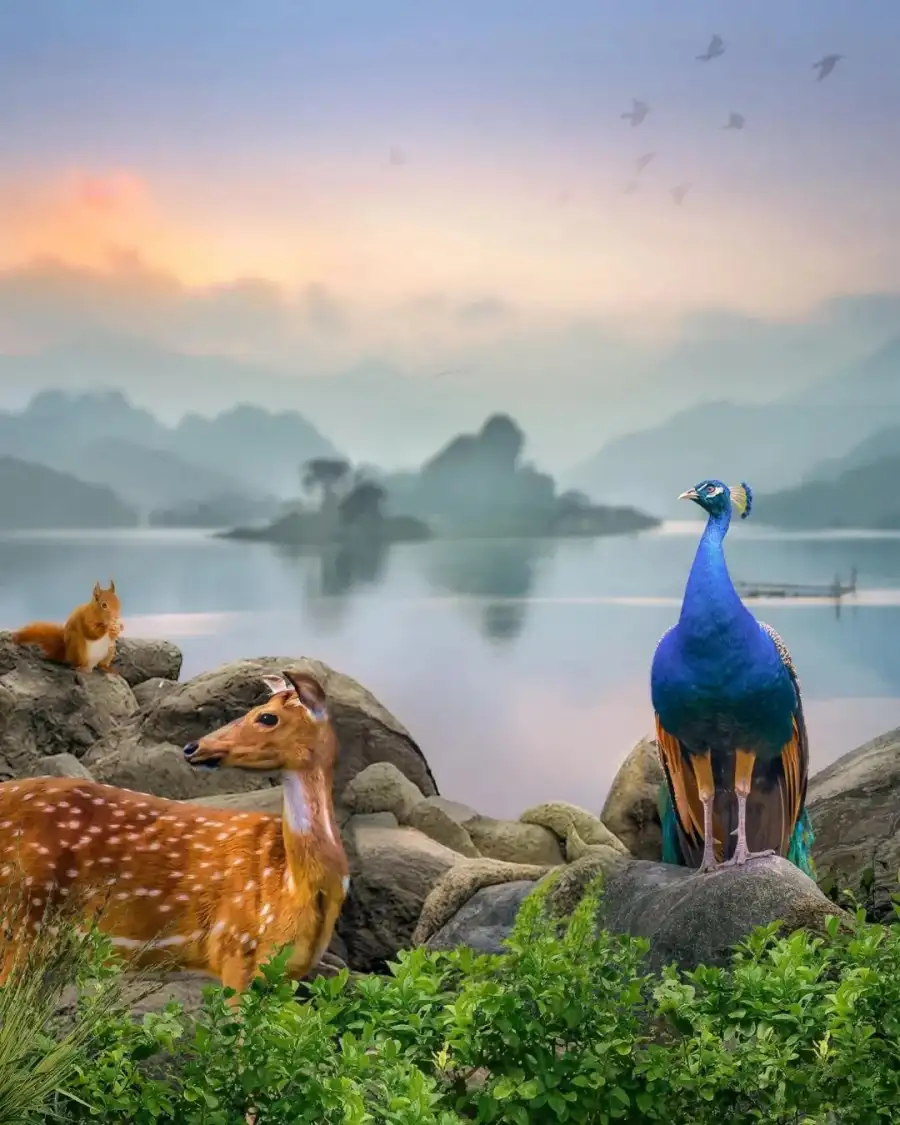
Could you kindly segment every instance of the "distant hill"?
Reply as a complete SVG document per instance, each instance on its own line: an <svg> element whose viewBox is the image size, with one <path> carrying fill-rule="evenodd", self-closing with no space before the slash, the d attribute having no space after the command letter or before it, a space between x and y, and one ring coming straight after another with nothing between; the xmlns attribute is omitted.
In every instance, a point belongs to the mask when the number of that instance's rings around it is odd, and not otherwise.
<svg viewBox="0 0 900 1125"><path fill-rule="evenodd" d="M0 530L99 529L136 526L138 519L136 511L125 503L107 486L85 483L67 474L21 459L0 455Z"/></svg>
<svg viewBox="0 0 900 1125"><path fill-rule="evenodd" d="M295 493L300 465L312 457L337 455L333 446L297 412L274 413L257 407L240 405L211 419L189 414L176 427L167 427L150 413L136 407L118 390L71 394L60 391L46 391L36 395L22 412L0 412L0 454L29 459L89 481L112 486L125 500L145 511L242 497L250 503L267 504L275 496Z"/></svg>
<svg viewBox="0 0 900 1125"><path fill-rule="evenodd" d="M900 476L900 452L891 457L879 459L869 464L843 472L836 479L811 482L767 495L758 495L754 505L754 519L761 523L782 528L811 529L834 529L838 528L900 530L900 495L894 485Z"/></svg>
<svg viewBox="0 0 900 1125"><path fill-rule="evenodd" d="M669 510L678 491L709 476L748 481L758 490L773 490L802 481L826 457L841 459L881 428L900 426L900 336L863 362L815 387L766 405L751 405L721 401L691 407L659 425L612 440L566 476L566 481L600 501L617 501L644 506L657 513Z"/></svg>
<svg viewBox="0 0 900 1125"><path fill-rule="evenodd" d="M815 465L806 476L805 480L810 482L835 479L846 471L870 465L883 459L900 455L900 424L878 430L856 445L842 457L827 459Z"/></svg>

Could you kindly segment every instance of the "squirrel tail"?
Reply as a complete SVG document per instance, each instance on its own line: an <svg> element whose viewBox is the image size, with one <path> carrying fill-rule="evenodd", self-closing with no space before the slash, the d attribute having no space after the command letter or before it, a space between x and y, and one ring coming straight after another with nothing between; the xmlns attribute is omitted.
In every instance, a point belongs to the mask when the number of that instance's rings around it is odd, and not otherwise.
<svg viewBox="0 0 900 1125"><path fill-rule="evenodd" d="M61 662L65 662L65 645L64 628L60 624L41 622L36 622L25 626L12 634L12 640L16 643L22 645L34 645L40 648L49 659Z"/></svg>

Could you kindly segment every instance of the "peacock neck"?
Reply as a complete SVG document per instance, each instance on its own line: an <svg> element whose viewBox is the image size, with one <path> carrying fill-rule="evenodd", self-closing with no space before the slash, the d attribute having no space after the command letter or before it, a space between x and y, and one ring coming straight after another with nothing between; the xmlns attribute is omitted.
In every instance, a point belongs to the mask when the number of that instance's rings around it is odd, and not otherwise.
<svg viewBox="0 0 900 1125"><path fill-rule="evenodd" d="M695 638L702 643L708 643L711 638L742 622L749 616L731 580L724 553L724 539L730 523L730 514L710 516L698 546L686 586L679 623L683 635Z"/></svg>

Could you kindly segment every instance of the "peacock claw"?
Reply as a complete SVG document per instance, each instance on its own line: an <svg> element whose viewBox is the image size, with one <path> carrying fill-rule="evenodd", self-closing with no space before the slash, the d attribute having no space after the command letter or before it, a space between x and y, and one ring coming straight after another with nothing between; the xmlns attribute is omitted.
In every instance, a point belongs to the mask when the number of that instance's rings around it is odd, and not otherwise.
<svg viewBox="0 0 900 1125"><path fill-rule="evenodd" d="M769 849L757 852L751 852L746 849L739 846L736 850L734 855L728 860L723 862L722 866L741 866L753 859L769 857L776 855L775 850Z"/></svg>

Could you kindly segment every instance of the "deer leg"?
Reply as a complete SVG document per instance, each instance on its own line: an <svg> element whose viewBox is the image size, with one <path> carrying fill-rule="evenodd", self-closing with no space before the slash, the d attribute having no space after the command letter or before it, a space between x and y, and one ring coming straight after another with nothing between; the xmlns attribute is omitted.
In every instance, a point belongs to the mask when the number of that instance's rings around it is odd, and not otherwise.
<svg viewBox="0 0 900 1125"><path fill-rule="evenodd" d="M690 760L697 783L699 796L703 807L704 821L704 850L698 872L702 873L714 869L717 865L713 821L713 809L715 794L715 786L710 753L708 751L704 754L691 756Z"/></svg>
<svg viewBox="0 0 900 1125"><path fill-rule="evenodd" d="M737 750L735 758L735 791L738 803L738 821L736 849L731 859L726 862L728 866L741 866L751 859L775 855L775 851L771 849L753 853L749 851L746 836L746 803L752 787L752 777L755 760L755 755L749 751Z"/></svg>

